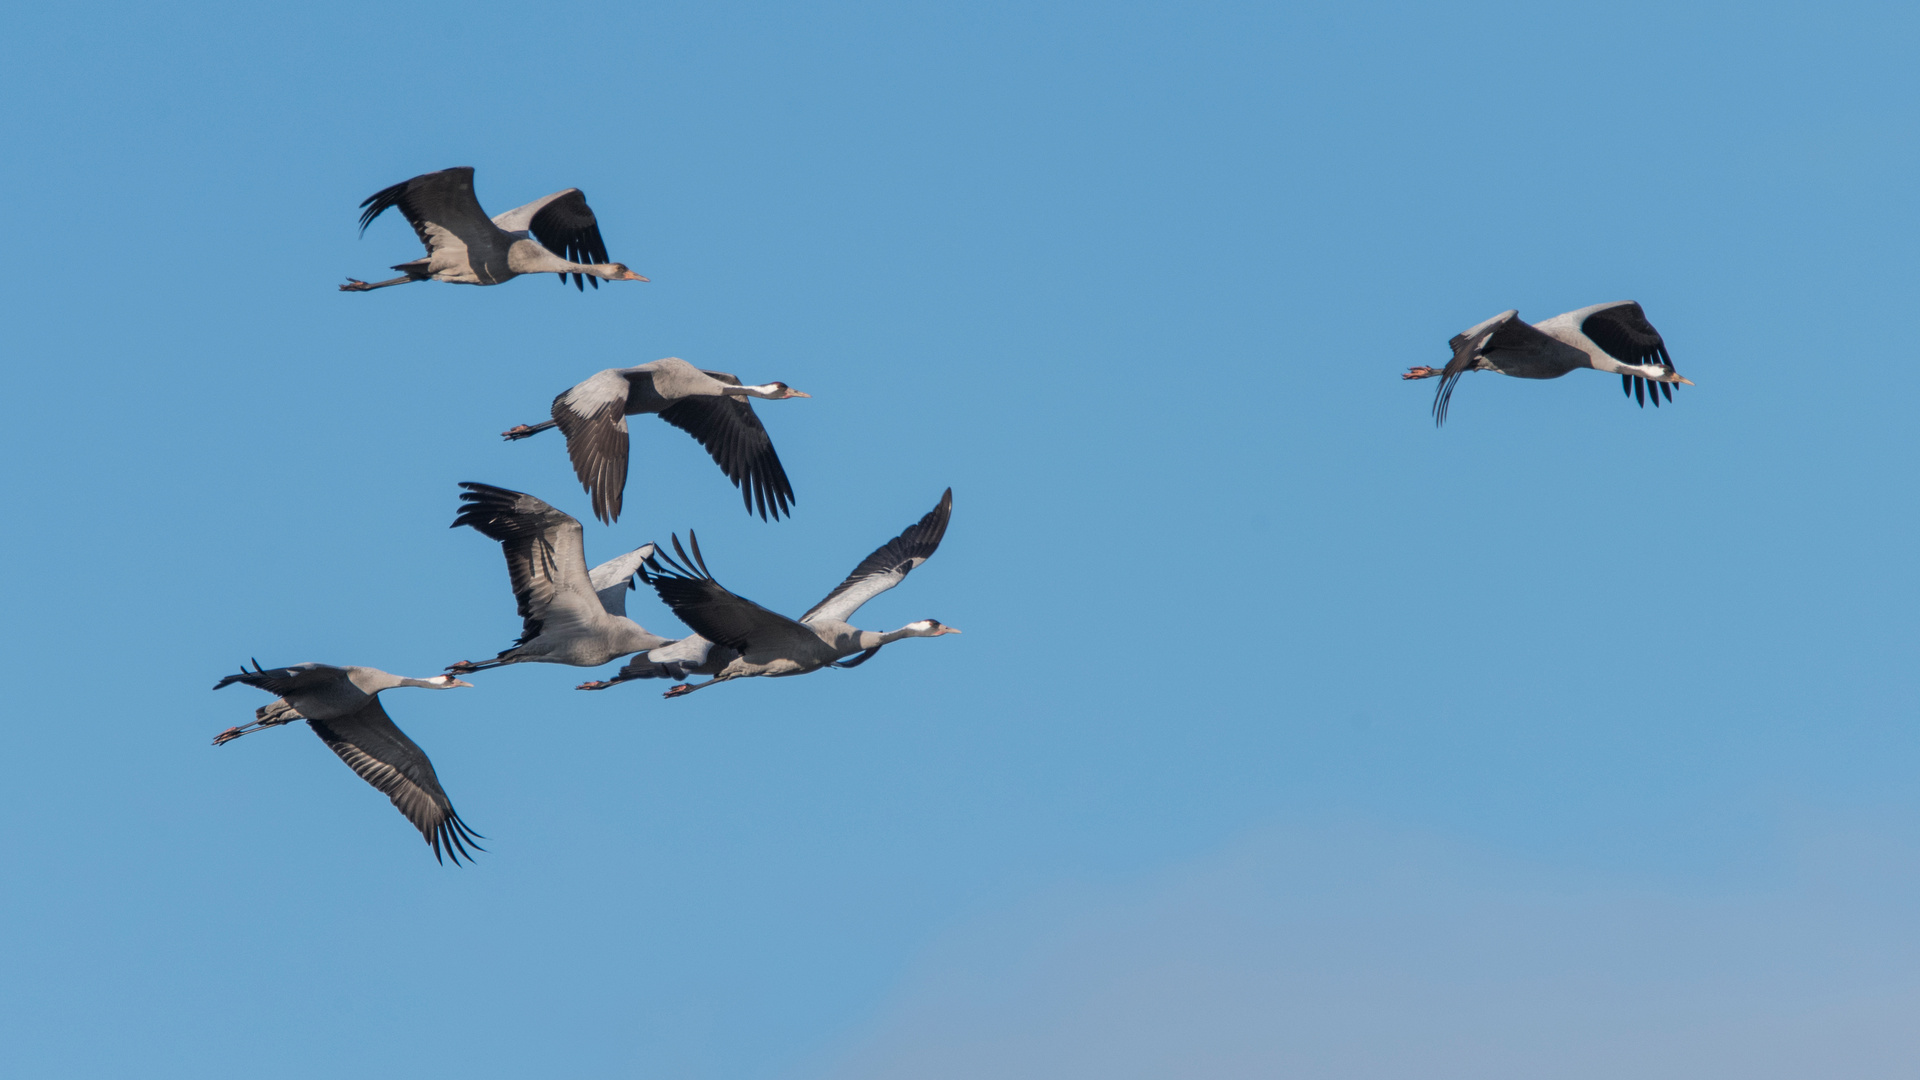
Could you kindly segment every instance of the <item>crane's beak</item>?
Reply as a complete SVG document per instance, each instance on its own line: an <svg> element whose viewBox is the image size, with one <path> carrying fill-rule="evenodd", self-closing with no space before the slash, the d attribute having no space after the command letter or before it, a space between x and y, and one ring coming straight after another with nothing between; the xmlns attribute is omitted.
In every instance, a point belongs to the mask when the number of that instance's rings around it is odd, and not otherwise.
<svg viewBox="0 0 1920 1080"><path fill-rule="evenodd" d="M958 634L963 632L957 628L943 625L933 636L942 636L948 634Z"/></svg>
<svg viewBox="0 0 1920 1080"><path fill-rule="evenodd" d="M809 398L812 396L807 393L789 389L785 395L790 398Z"/></svg>
<svg viewBox="0 0 1920 1080"><path fill-rule="evenodd" d="M454 679L448 684L450 688L461 687L472 688L475 684L459 679Z"/></svg>
<svg viewBox="0 0 1920 1080"><path fill-rule="evenodd" d="M1677 382L1690 386L1696 385L1690 380L1684 377L1680 376L1679 377L1676 372L1676 378Z"/></svg>
<svg viewBox="0 0 1920 1080"><path fill-rule="evenodd" d="M645 282L649 282L651 280L634 272L627 270L622 277L614 280L625 280Z"/></svg>

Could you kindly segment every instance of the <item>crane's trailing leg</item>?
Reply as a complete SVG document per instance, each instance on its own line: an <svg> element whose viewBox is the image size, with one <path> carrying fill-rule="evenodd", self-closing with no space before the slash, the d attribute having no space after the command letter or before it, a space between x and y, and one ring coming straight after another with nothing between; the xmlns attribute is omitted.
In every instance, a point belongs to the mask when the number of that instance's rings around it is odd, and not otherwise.
<svg viewBox="0 0 1920 1080"><path fill-rule="evenodd" d="M673 698L687 695L697 690L709 687L723 681L728 681L728 678L714 677L704 682L696 684L692 683L682 683L671 688L662 695L666 698Z"/></svg>
<svg viewBox="0 0 1920 1080"><path fill-rule="evenodd" d="M262 729L257 725L234 726L216 735L211 745L219 746L236 739L243 735Z"/></svg>
<svg viewBox="0 0 1920 1080"><path fill-rule="evenodd" d="M253 732L305 719L293 706L282 699L255 710L256 720L251 724L230 728L214 737L213 746L219 746ZM255 660L255 670L259 670L259 663Z"/></svg>
<svg viewBox="0 0 1920 1080"><path fill-rule="evenodd" d="M596 680L582 683L575 688L578 690L600 690L608 688L617 684L620 680L604 681Z"/></svg>
<svg viewBox="0 0 1920 1080"><path fill-rule="evenodd" d="M370 283L357 279L348 278L348 284L339 285L340 291L361 292L402 284L421 279L410 275L375 283Z"/></svg>
<svg viewBox="0 0 1920 1080"><path fill-rule="evenodd" d="M1423 365L1412 367L1401 376L1404 380L1414 380L1440 376L1445 372L1441 369Z"/></svg>
<svg viewBox="0 0 1920 1080"><path fill-rule="evenodd" d="M283 706L269 715L262 715L253 723L247 725L231 727L215 736L212 745L219 746L235 740L244 735L293 722L304 718L290 707ZM270 706L259 711L265 714Z"/></svg>
<svg viewBox="0 0 1920 1080"><path fill-rule="evenodd" d="M533 425L519 424L502 433L503 438L509 441L520 440L556 426L557 421L550 420L539 424Z"/></svg>

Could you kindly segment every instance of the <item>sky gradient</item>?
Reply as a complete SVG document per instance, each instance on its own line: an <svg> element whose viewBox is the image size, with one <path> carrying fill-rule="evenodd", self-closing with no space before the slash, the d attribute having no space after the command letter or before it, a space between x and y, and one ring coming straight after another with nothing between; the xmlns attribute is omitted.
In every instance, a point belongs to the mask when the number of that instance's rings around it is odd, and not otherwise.
<svg viewBox="0 0 1920 1080"><path fill-rule="evenodd" d="M584 5L88 7L13 11L0 42L15 258L3 261L5 601L12 779L0 788L0 1072L26 1077L334 1077L367 1064L416 1076L922 1077L1911 1076L1920 1063L1920 816L1911 481L1918 16L1902 6L1539 5ZM638 418L623 521L585 529L590 560L695 527L719 581L794 615L953 487L953 523L937 556L859 615L870 628L936 617L964 635L898 643L858 670L737 683L670 703L653 683L575 693L597 671L530 664L476 676L477 689L387 698L489 850L471 868L440 867L393 809L297 727L208 747L267 697L211 685L245 659L366 664L417 677L506 647L520 630L497 545L450 523L463 479L509 486L588 516L558 439L499 440L589 373L671 355L814 396L759 405L799 497L792 520L763 525L683 433ZM642 285L334 288L420 253L396 214L355 235L359 200L411 174L468 164L492 212L578 185ZM1440 432L1406 366L1444 362L1447 337L1510 306L1529 320L1620 298L1640 301L1694 387L1644 411L1593 372L1544 383L1468 375ZM662 634L681 627L644 591L628 611Z"/></svg>

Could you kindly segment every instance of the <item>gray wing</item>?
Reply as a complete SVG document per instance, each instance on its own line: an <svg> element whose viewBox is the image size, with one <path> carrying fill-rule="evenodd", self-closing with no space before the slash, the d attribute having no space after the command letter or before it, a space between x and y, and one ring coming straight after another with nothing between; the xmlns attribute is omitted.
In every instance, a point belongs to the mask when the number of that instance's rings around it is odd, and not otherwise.
<svg viewBox="0 0 1920 1080"><path fill-rule="evenodd" d="M626 411L631 384L624 369L607 369L555 397L550 413L563 434L576 476L590 496L595 517L608 524L619 519L629 464L629 436Z"/></svg>
<svg viewBox="0 0 1920 1080"><path fill-rule="evenodd" d="M389 207L398 207L431 255L447 250L457 250L462 253L476 246L481 236L494 227L484 213L474 193L472 167L457 167L418 176L378 192L363 202L360 226L363 233L369 224Z"/></svg>
<svg viewBox="0 0 1920 1080"><path fill-rule="evenodd" d="M695 437L740 491L749 513L757 511L763 520L789 515L795 498L789 480L766 431L747 398L723 395L685 397L660 411L660 418ZM738 378L725 372L705 371L706 375L728 385L741 385Z"/></svg>
<svg viewBox="0 0 1920 1080"><path fill-rule="evenodd" d="M635 586L632 579L643 562L655 553L656 545L649 543L597 566L589 572L590 583L597 595L604 610L611 615L625 617L625 594Z"/></svg>
<svg viewBox="0 0 1920 1080"><path fill-rule="evenodd" d="M580 195L579 189L569 188L546 196L494 216L491 220L499 228L508 232L529 232L535 215L550 203L569 195Z"/></svg>
<svg viewBox="0 0 1920 1080"><path fill-rule="evenodd" d="M467 525L502 544L523 625L521 645L536 638L547 624L590 624L603 610L585 567L581 526L577 520L530 495L474 482L462 482L462 508L452 527Z"/></svg>
<svg viewBox="0 0 1920 1080"><path fill-rule="evenodd" d="M1437 427L1445 422L1452 393L1460 376L1472 369L1476 361L1485 353L1504 348L1526 349L1552 345L1552 338L1519 319L1517 311L1510 309L1450 339L1449 346L1454 354L1443 371L1432 408Z"/></svg>
<svg viewBox="0 0 1920 1080"><path fill-rule="evenodd" d="M1661 336L1646 318L1643 310L1637 302L1627 301L1596 307L1580 321L1579 330L1609 356L1623 364L1660 366L1675 371ZM1643 408L1650 389L1644 377L1622 372L1623 392L1638 398ZM1663 393L1668 401L1672 401L1673 385L1655 380L1651 396L1657 408Z"/></svg>
<svg viewBox="0 0 1920 1080"><path fill-rule="evenodd" d="M818 636L808 627L728 591L710 576L693 534L689 532L694 554L690 559L675 535L671 539L679 562L660 551L642 567L642 576L682 621L708 641L746 654L753 645L778 648L783 641L818 643Z"/></svg>
<svg viewBox="0 0 1920 1080"><path fill-rule="evenodd" d="M1646 318L1643 309L1635 302L1627 301L1600 307L1587 315L1580 323L1581 331L1611 357L1625 364L1672 366L1661 336Z"/></svg>
<svg viewBox="0 0 1920 1080"><path fill-rule="evenodd" d="M529 231L543 247L567 260L583 264L603 264L609 261L596 218L580 189L569 188L496 216L492 222L501 229L511 232ZM577 289L581 288L583 276L576 273L573 277ZM590 283L597 289L598 279L589 279ZM560 275L563 284L567 275Z"/></svg>
<svg viewBox="0 0 1920 1080"><path fill-rule="evenodd" d="M255 687L283 697L290 693L312 690L347 680L349 671L342 667L309 662L273 669L261 669L255 659L255 671L247 672L244 665L240 673L224 677L213 688L220 689L237 682Z"/></svg>
<svg viewBox="0 0 1920 1080"><path fill-rule="evenodd" d="M309 726L356 774L391 799L396 808L420 831L439 861L444 853L458 865L462 858L472 861L468 846L481 851L474 834L456 814L425 753L392 722L375 696L358 712L330 721L308 719Z"/></svg>
<svg viewBox="0 0 1920 1080"><path fill-rule="evenodd" d="M834 621L845 622L867 601L896 585L937 550L949 523L952 506L952 493L949 487L935 508L897 537L873 552L821 601L801 617L801 622Z"/></svg>

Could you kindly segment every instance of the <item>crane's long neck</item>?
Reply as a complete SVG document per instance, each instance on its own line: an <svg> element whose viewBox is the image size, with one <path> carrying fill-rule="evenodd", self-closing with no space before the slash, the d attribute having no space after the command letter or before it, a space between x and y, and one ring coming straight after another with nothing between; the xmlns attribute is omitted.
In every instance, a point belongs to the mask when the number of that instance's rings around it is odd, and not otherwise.
<svg viewBox="0 0 1920 1080"><path fill-rule="evenodd" d="M518 274L540 273L583 274L605 280L615 280L623 269L615 264L580 264L560 257L533 240L521 239L513 243L508 252L508 267Z"/></svg>
<svg viewBox="0 0 1920 1080"><path fill-rule="evenodd" d="M426 679L407 677L395 677L390 687L382 687L382 689L394 687L412 687L434 689L443 689L450 688L458 681L444 675Z"/></svg>
<svg viewBox="0 0 1920 1080"><path fill-rule="evenodd" d="M766 399L779 399L786 396L786 386L776 383L748 386L726 386L722 391L724 395L751 397Z"/></svg>
<svg viewBox="0 0 1920 1080"><path fill-rule="evenodd" d="M857 635L860 650L874 649L905 638L935 636L923 623L914 623L892 631L885 632L859 631Z"/></svg>

